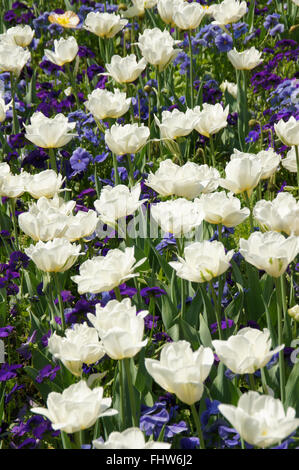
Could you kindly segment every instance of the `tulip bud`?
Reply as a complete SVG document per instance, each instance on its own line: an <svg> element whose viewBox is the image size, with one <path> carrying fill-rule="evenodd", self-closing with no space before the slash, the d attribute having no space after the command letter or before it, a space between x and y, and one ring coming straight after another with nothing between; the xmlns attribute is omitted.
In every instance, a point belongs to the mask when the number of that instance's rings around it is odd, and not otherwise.
<svg viewBox="0 0 299 470"><path fill-rule="evenodd" d="M152 91L152 87L148 85L145 85L144 90L146 93L150 93Z"/></svg>

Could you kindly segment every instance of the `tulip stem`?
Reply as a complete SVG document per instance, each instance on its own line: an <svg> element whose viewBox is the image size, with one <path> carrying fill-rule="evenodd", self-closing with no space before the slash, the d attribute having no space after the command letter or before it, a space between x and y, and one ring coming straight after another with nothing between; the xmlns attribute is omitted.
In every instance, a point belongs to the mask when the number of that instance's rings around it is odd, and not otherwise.
<svg viewBox="0 0 299 470"><path fill-rule="evenodd" d="M128 171L129 180L129 187L131 187L132 189L134 182L134 175L132 162L131 158L131 154L127 154L128 164L129 173Z"/></svg>
<svg viewBox="0 0 299 470"><path fill-rule="evenodd" d="M246 189L243 193L245 201L247 206L250 211L249 217L250 227L251 232L255 231L254 230L253 218L251 205L249 196L248 195L248 194Z"/></svg>
<svg viewBox="0 0 299 470"><path fill-rule="evenodd" d="M193 53L192 49L191 32L189 28L188 33L189 50L190 54L190 93L191 93L190 97L191 109L195 108L194 107L194 96L193 77Z"/></svg>
<svg viewBox="0 0 299 470"><path fill-rule="evenodd" d="M210 145L210 152L212 163L212 165L215 169L216 167L215 150L214 146L213 135L210 135L209 141Z"/></svg>
<svg viewBox="0 0 299 470"><path fill-rule="evenodd" d="M219 305L217 297L212 281L209 281L209 283L211 291L214 304L215 311L216 315L217 322L219 334L219 339L221 340L223 339L222 335L221 320L221 304Z"/></svg>
<svg viewBox="0 0 299 470"><path fill-rule="evenodd" d="M200 443L200 449L205 449L205 445L201 428L201 426L198 414L196 408L194 404L192 404L191 407L191 409L193 417L197 431Z"/></svg>
<svg viewBox="0 0 299 470"><path fill-rule="evenodd" d="M49 154L51 167L57 174L58 172L56 160L55 153L53 148L49 148Z"/></svg>
<svg viewBox="0 0 299 470"><path fill-rule="evenodd" d="M125 369L125 371L127 379L129 396L131 411L132 421L132 425L136 427L138 427L138 421L137 416L135 399L134 394L134 390L133 386L131 373L130 368L130 360L129 358L125 358L124 360L123 358Z"/></svg>
<svg viewBox="0 0 299 470"><path fill-rule="evenodd" d="M13 132L15 135L18 131L19 133L19 124L15 106L15 97L16 91L15 80L13 72L10 72L11 90L12 105L13 115Z"/></svg>
<svg viewBox="0 0 299 470"><path fill-rule="evenodd" d="M278 345L283 345L282 332L282 309L283 311L282 302L282 298L281 285L280 278L275 278L276 293L277 309L278 336ZM284 405L285 399L285 370L284 357L284 353L283 349L279 351L279 364L280 386L280 390L281 400Z"/></svg>
<svg viewBox="0 0 299 470"><path fill-rule="evenodd" d="M119 384L120 404L120 410L121 426L121 430L122 430L126 429L125 416L125 396L124 392L125 388L124 383L123 360L119 360L118 362L119 366Z"/></svg>
<svg viewBox="0 0 299 470"><path fill-rule="evenodd" d="M299 188L299 146L297 145L295 145L296 160L297 168L297 185Z"/></svg>
<svg viewBox="0 0 299 470"><path fill-rule="evenodd" d="M59 284L58 273L54 272L53 274L54 282L56 290L56 295L57 293L59 307L63 330L67 329L66 328L66 323L64 313L64 309L62 300L60 287Z"/></svg>
<svg viewBox="0 0 299 470"><path fill-rule="evenodd" d="M10 198L9 201L11 213L11 215L13 226L13 230L15 241L15 245L18 251L20 249L19 244L17 229L18 224L17 223L16 214L15 216L16 203L16 199L14 198Z"/></svg>
<svg viewBox="0 0 299 470"><path fill-rule="evenodd" d="M70 449L72 448L68 437L66 432L62 431L61 432L61 437L63 448L64 449Z"/></svg>
<svg viewBox="0 0 299 470"><path fill-rule="evenodd" d="M249 380L250 388L252 391L256 391L256 387L255 382L254 375L253 373L249 373L248 376L249 376Z"/></svg>
<svg viewBox="0 0 299 470"><path fill-rule="evenodd" d="M157 65L156 69L156 73L157 89L157 114L159 118L161 114L160 108L161 106L161 75Z"/></svg>
<svg viewBox="0 0 299 470"><path fill-rule="evenodd" d="M122 297L121 296L119 287L115 287L114 290L115 295L117 300L120 302L122 301Z"/></svg>
<svg viewBox="0 0 299 470"><path fill-rule="evenodd" d="M263 392L264 394L268 394L268 389L266 379L264 367L263 366L260 370L261 372L261 376Z"/></svg>
<svg viewBox="0 0 299 470"><path fill-rule="evenodd" d="M83 430L79 431L75 433L74 432L74 437L77 448L80 449L82 448L83 440Z"/></svg>
<svg viewBox="0 0 299 470"><path fill-rule="evenodd" d="M114 174L115 186L119 184L120 183L118 169L117 159L115 154L113 153L112 152L113 166L114 170Z"/></svg>
<svg viewBox="0 0 299 470"><path fill-rule="evenodd" d="M77 93L77 89L74 75L72 69L71 71L70 63L66 63L65 66L67 73L69 76L70 81L72 89L72 92L75 98L77 108L79 109L80 107L80 105Z"/></svg>
<svg viewBox="0 0 299 470"><path fill-rule="evenodd" d="M218 241L222 243L223 243L222 236L222 224L219 224L217 225L218 229Z"/></svg>

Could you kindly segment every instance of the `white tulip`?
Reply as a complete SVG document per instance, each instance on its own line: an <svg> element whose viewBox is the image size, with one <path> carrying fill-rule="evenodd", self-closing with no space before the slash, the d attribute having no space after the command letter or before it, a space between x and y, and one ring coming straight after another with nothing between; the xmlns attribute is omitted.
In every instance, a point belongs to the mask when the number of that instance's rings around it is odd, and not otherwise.
<svg viewBox="0 0 299 470"><path fill-rule="evenodd" d="M65 238L72 242L80 239L88 237L93 234L96 228L98 222L98 218L96 212L92 210L88 210L88 212L82 211L78 211L75 216L71 215L67 218L67 227L66 231L64 235Z"/></svg>
<svg viewBox="0 0 299 470"><path fill-rule="evenodd" d="M288 235L294 235L299 236L299 202L291 194L282 192L277 195L276 198L271 201L261 200L257 202L254 208L253 213L254 216L265 230L271 231L282 232L286 233Z"/></svg>
<svg viewBox="0 0 299 470"><path fill-rule="evenodd" d="M225 0L217 5L213 5L212 15L214 18L216 20L211 23L222 27L228 24L238 22L245 14L247 10L247 4L245 0L241 2L237 0Z"/></svg>
<svg viewBox="0 0 299 470"><path fill-rule="evenodd" d="M92 93L88 95L88 100L84 103L86 107L97 120L102 120L106 118L117 118L125 114L128 110L131 102L131 98L126 98L126 93L122 93L119 89L115 89L113 93L109 91L104 89L95 89Z"/></svg>
<svg viewBox="0 0 299 470"><path fill-rule="evenodd" d="M157 0L132 0L133 5L129 7L126 11L123 12L123 16L127 18L132 18L137 16L140 17L144 15L145 13L145 9L147 8L151 8L155 6L157 2Z"/></svg>
<svg viewBox="0 0 299 470"><path fill-rule="evenodd" d="M299 146L299 121L296 120L294 116L291 116L288 121L285 122L283 119L280 119L278 123L274 124L274 129L277 135L282 142L286 145L291 147L292 146Z"/></svg>
<svg viewBox="0 0 299 470"><path fill-rule="evenodd" d="M155 116L154 117L156 123L160 130L160 134L162 139L170 139L174 140L180 137L189 135L192 131L198 118L193 111L189 109L185 112L180 111L176 108L171 111L162 111L162 119L160 123L159 119Z"/></svg>
<svg viewBox="0 0 299 470"><path fill-rule="evenodd" d="M105 353L102 345L99 340L97 330L88 326L86 322L82 324L76 324L71 328L66 329L64 333L65 337L58 336L55 331L48 341L48 347L49 351L55 358L60 360L73 375L80 377L82 373L82 367L83 363L88 364L92 364L104 357Z"/></svg>
<svg viewBox="0 0 299 470"><path fill-rule="evenodd" d="M244 221L250 215L250 210L246 208L241 209L241 204L239 199L231 195L227 195L223 190L221 192L209 194L203 194L200 198L195 200L203 214L204 220L212 224L221 224L227 227L234 227Z"/></svg>
<svg viewBox="0 0 299 470"><path fill-rule="evenodd" d="M58 148L63 146L70 142L73 137L77 136L77 134L69 132L74 130L76 123L72 123L62 114L58 114L53 118L49 118L40 112L35 112L31 117L29 125L24 125L26 129L25 137L34 144L43 148Z"/></svg>
<svg viewBox="0 0 299 470"><path fill-rule="evenodd" d="M3 197L13 198L20 197L25 191L25 183L28 178L28 173L25 172L20 174L16 175L9 173L5 176L0 178L0 196Z"/></svg>
<svg viewBox="0 0 299 470"><path fill-rule="evenodd" d="M297 322L299 322L299 305L297 304L291 308L288 309L288 314Z"/></svg>
<svg viewBox="0 0 299 470"><path fill-rule="evenodd" d="M250 444L262 448L266 448L284 439L297 429L299 423L299 419L295 419L295 409L290 407L285 411L282 402L278 399L276 399L269 395L259 395L259 393L254 391L250 391L241 396L238 402L238 406L219 404L219 410L232 425L244 440Z"/></svg>
<svg viewBox="0 0 299 470"><path fill-rule="evenodd" d="M285 271L287 267L294 259L297 255L299 250L298 237L293 236L286 238L279 233L270 231L265 233L257 232L252 233L247 240L240 238L240 252L247 262L253 265L257 268L265 271L270 275L276 278L282 275Z"/></svg>
<svg viewBox="0 0 299 470"><path fill-rule="evenodd" d="M252 159L252 160L256 160L260 162L262 171L260 178L261 180L270 178L277 170L281 159L280 155L275 152L271 147L267 150L263 150L255 154L241 152L235 148L233 153L231 156L231 160L236 159L240 157L248 157Z"/></svg>
<svg viewBox="0 0 299 470"><path fill-rule="evenodd" d="M158 12L164 23L174 25L173 16L175 10L178 5L184 2L184 0L158 0L157 6Z"/></svg>
<svg viewBox="0 0 299 470"><path fill-rule="evenodd" d="M131 153L135 154L141 150L146 143L150 135L150 129L143 124L139 127L137 123L133 124L127 124L123 125L117 124L112 125L110 129L105 132L105 142L111 151L117 155L131 154Z"/></svg>
<svg viewBox="0 0 299 470"><path fill-rule="evenodd" d="M235 48L227 53L228 58L234 67L238 70L251 70L261 64L264 61L260 58L262 53L258 51L255 47L251 47L251 48L241 52L238 52Z"/></svg>
<svg viewBox="0 0 299 470"><path fill-rule="evenodd" d="M4 99L3 99L0 94L0 123L2 123L6 118L6 112L11 108L12 104L11 102L6 105Z"/></svg>
<svg viewBox="0 0 299 470"><path fill-rule="evenodd" d="M217 133L222 129L227 126L227 119L229 111L229 105L224 110L220 103L213 105L204 102L202 111L199 106L195 107L193 111L197 117L196 122L194 127L196 131L205 136L209 138L211 136Z"/></svg>
<svg viewBox="0 0 299 470"><path fill-rule="evenodd" d="M101 387L97 387L92 390L88 387L85 381L83 380L75 384L71 385L61 393L52 392L48 395L47 402L47 408L37 407L31 409L32 412L46 416L52 423L53 430L60 430L68 433L72 433L87 429L95 424L98 418L102 417L116 415L118 411L110 408L112 402L112 398L103 398L104 389Z"/></svg>
<svg viewBox="0 0 299 470"><path fill-rule="evenodd" d="M226 79L225 81L221 83L220 88L223 93L227 90L229 94L231 94L236 100L237 98L237 84L230 82L229 83Z"/></svg>
<svg viewBox="0 0 299 470"><path fill-rule="evenodd" d="M31 245L25 249L25 252L30 259L34 262L39 269L45 272L64 272L71 268L80 254L81 245L74 245L64 238L56 238L45 243L40 241L35 245Z"/></svg>
<svg viewBox="0 0 299 470"><path fill-rule="evenodd" d="M202 396L204 387L203 383L208 376L214 361L214 356L211 349L202 346L196 351L192 351L190 343L182 340L177 342L169 343L163 346L159 360L149 359L145 359L145 366L148 372L159 385L165 390L170 393L174 393L182 402L191 405L197 402Z"/></svg>
<svg viewBox="0 0 299 470"><path fill-rule="evenodd" d="M271 350L271 340L269 330L265 328L261 331L254 328L247 327L242 329L235 335L230 336L227 341L219 340L212 341L216 353L220 360L235 374L252 374L257 370L264 367L269 362L273 355L277 353L284 348L284 345L280 345L273 350Z"/></svg>
<svg viewBox="0 0 299 470"><path fill-rule="evenodd" d="M192 199L202 193L214 192L218 186L218 180L220 176L219 172L215 168L210 168L206 165L198 165L193 162L188 162L181 167L172 162L172 160L168 159L161 162L159 168L155 174L150 173L145 183L148 186L163 196L168 196L173 195L189 199Z"/></svg>
<svg viewBox="0 0 299 470"><path fill-rule="evenodd" d="M126 186L121 184L113 187L108 185L103 187L101 191L100 198L93 203L99 215L101 220L105 223L111 226L115 226L117 220L132 214L146 201L144 200L139 200L141 189L140 183L130 189Z"/></svg>
<svg viewBox="0 0 299 470"><path fill-rule="evenodd" d="M243 155L239 154L237 158L232 158L225 168L226 179L220 178L219 181L219 185L231 191L236 194L238 194L246 191L249 198L251 195L253 190L258 184L260 180L262 172L262 168L261 164L259 160L247 154Z"/></svg>
<svg viewBox="0 0 299 470"><path fill-rule="evenodd" d="M109 435L108 439L104 442L98 439L98 440L92 440L93 448L106 450L111 449L170 449L171 443L160 442L152 441L145 442L144 434L140 429L136 427L131 427L122 432L113 432Z"/></svg>
<svg viewBox="0 0 299 470"><path fill-rule="evenodd" d="M174 49L174 45L175 45L181 41L175 41L167 30L162 31L158 28L151 29L145 29L143 33L139 35L138 41L138 45L145 60L154 66L158 67L159 71L163 71L167 66L170 62L174 60L181 50L179 49Z"/></svg>
<svg viewBox="0 0 299 470"><path fill-rule="evenodd" d="M112 77L116 82L121 83L129 83L135 81L144 70L147 63L143 57L138 63L137 61L137 57L133 54L123 57L116 55L112 56L110 64L105 64L108 71L108 73L104 73L99 75L107 75Z"/></svg>
<svg viewBox="0 0 299 470"><path fill-rule="evenodd" d="M113 300L109 301L104 308L98 304L96 306L96 315L88 314L88 319L97 330L102 341L103 347L107 355L113 359L118 360L133 357L147 344L147 339L142 341L144 330L144 317L148 315L148 311L139 312L136 316L136 306L131 306L131 299L124 299L120 302Z"/></svg>
<svg viewBox="0 0 299 470"><path fill-rule="evenodd" d="M123 19L114 13L89 12L85 20L83 28L91 32L100 37L112 38L126 26L129 20Z"/></svg>
<svg viewBox="0 0 299 470"><path fill-rule="evenodd" d="M80 267L79 275L74 276L71 278L78 286L78 290L79 294L87 293L98 293L112 290L127 280L139 275L139 273L134 273L134 270L144 262L145 258L136 263L136 260L134 256L134 247L127 247L124 252L118 249L111 249L106 256L98 256L84 262Z"/></svg>
<svg viewBox="0 0 299 470"><path fill-rule="evenodd" d="M203 214L195 203L181 198L175 200L163 202L151 205L151 216L162 229L164 233L170 232L176 237L181 237L202 224Z"/></svg>
<svg viewBox="0 0 299 470"><path fill-rule="evenodd" d="M206 14L206 10L199 4L195 2L191 3L184 2L180 2L175 6L173 14L173 21L175 25L179 28L183 30L192 30L197 28L200 24Z"/></svg>
<svg viewBox="0 0 299 470"><path fill-rule="evenodd" d="M18 216L18 220L20 229L27 235L31 237L35 242L40 240L45 242L51 240L55 238L59 238L63 237L67 229L67 221L64 215L59 213L56 211L38 211L34 205L29 210L29 212L24 212Z"/></svg>
<svg viewBox="0 0 299 470"><path fill-rule="evenodd" d="M31 43L34 36L35 32L29 25L18 25L8 29L5 33L0 35L0 43L13 44L25 48Z"/></svg>
<svg viewBox="0 0 299 470"><path fill-rule="evenodd" d="M78 53L79 47L76 40L74 36L70 36L68 39L61 38L58 40L54 39L54 52L50 50L45 49L44 53L48 60L56 65L61 66L65 64L65 63L69 63L73 61Z"/></svg>
<svg viewBox="0 0 299 470"><path fill-rule="evenodd" d="M57 174L54 170L49 169L36 174L30 176L25 187L25 189L30 195L36 199L43 197L48 198L52 198L59 192L63 191L61 187L64 181L61 174Z"/></svg>
<svg viewBox="0 0 299 470"><path fill-rule="evenodd" d="M224 273L230 266L230 261L235 251L231 250L226 253L222 243L216 240L212 241L195 242L187 246L184 251L184 255L185 259L178 257L178 261L170 262L171 267L175 269L178 277L194 282L198 282L200 283L207 282L216 277Z"/></svg>
<svg viewBox="0 0 299 470"><path fill-rule="evenodd" d="M296 155L295 146L293 146L287 153L286 157L283 159L281 161L282 166L288 170L288 171L296 173L297 171L297 166Z"/></svg>
<svg viewBox="0 0 299 470"><path fill-rule="evenodd" d="M11 45L7 44L0 44L0 72L9 72L13 73L18 78L23 68L30 59L31 55L29 51L26 50L19 46L12 44Z"/></svg>

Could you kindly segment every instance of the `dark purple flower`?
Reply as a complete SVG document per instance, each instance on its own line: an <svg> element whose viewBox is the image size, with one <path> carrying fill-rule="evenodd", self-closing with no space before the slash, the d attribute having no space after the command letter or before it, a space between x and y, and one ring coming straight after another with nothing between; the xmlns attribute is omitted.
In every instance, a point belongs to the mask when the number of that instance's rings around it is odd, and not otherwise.
<svg viewBox="0 0 299 470"><path fill-rule="evenodd" d="M195 449L199 447L200 446L200 442L198 438L196 437L185 437L181 439L180 442L181 449Z"/></svg>
<svg viewBox="0 0 299 470"><path fill-rule="evenodd" d="M52 381L55 379L57 370L60 370L60 366L58 365L55 367L53 369L51 364L48 364L40 370L38 375L36 377L36 382L41 383L47 378L48 378Z"/></svg>
<svg viewBox="0 0 299 470"><path fill-rule="evenodd" d="M21 364L15 364L9 365L8 363L4 363L1 365L0 374L0 382L2 381L6 381L16 377L17 375L16 370L23 367Z"/></svg>
<svg viewBox="0 0 299 470"><path fill-rule="evenodd" d="M62 291L60 292L62 299L62 301L65 302L70 302L74 300L76 298L72 295L71 291ZM58 296L54 301L55 304L58 304Z"/></svg>
<svg viewBox="0 0 299 470"><path fill-rule="evenodd" d="M164 289L157 287L147 287L140 290L140 295L145 298L146 303L148 304L151 297L159 297L166 294L166 292Z"/></svg>
<svg viewBox="0 0 299 470"><path fill-rule="evenodd" d="M0 338L8 337L13 331L14 329L15 328L9 325L8 325L4 327L0 327Z"/></svg>

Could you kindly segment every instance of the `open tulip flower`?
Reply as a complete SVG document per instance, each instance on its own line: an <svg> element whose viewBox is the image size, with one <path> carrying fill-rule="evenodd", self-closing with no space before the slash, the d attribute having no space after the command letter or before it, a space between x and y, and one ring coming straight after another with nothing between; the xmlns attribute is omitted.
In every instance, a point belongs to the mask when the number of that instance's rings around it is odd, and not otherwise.
<svg viewBox="0 0 299 470"><path fill-rule="evenodd" d="M265 271L270 275L276 278L280 276L284 273L288 266L296 257L299 251L298 237L292 236L286 238L280 233L270 231L265 233L257 232L251 234L248 240L240 239L240 252L247 262L253 265L257 268Z"/></svg>
<svg viewBox="0 0 299 470"><path fill-rule="evenodd" d="M102 358L105 354L102 343L99 341L98 334L95 328L90 328L86 323L82 324L75 324L72 328L68 328L65 332L65 337L57 336L56 332L48 339L48 348L51 354L57 359L61 360L64 365L76 376L80 377L82 373L82 367L83 363L88 364L93 364Z"/></svg>
<svg viewBox="0 0 299 470"><path fill-rule="evenodd" d="M108 440L104 441L99 439L92 442L95 449L101 449L105 450L112 449L168 449L172 446L170 443L150 441L146 442L144 436L143 432L138 428L129 428L122 432L112 432L109 436Z"/></svg>
<svg viewBox="0 0 299 470"><path fill-rule="evenodd" d="M79 275L73 276L72 279L78 286L78 291L80 294L87 293L98 293L108 291L113 289L129 279L136 277L140 273L134 273L134 269L141 265L146 260L143 259L136 263L136 260L134 256L134 248L127 247L124 252L118 249L113 249L108 252L106 256L97 256L84 262L80 267L80 271Z"/></svg>
<svg viewBox="0 0 299 470"><path fill-rule="evenodd" d="M230 265L229 263L234 253L233 249L226 254L223 244L217 241L204 241L202 242L194 242L187 246L184 251L184 258L178 257L178 261L174 261L169 263L176 271L180 278L199 283L207 282L216 277L224 273L228 269Z"/></svg>
<svg viewBox="0 0 299 470"><path fill-rule="evenodd" d="M145 360L145 365L148 372L161 387L165 390L176 395L180 400L189 405L193 405L201 398L203 391L203 383L208 376L211 368L214 361L214 357L211 349L201 346L198 350L193 352L190 344L186 341L178 341L164 346L161 352L160 360L148 359Z"/></svg>
<svg viewBox="0 0 299 470"><path fill-rule="evenodd" d="M262 395L251 390L250 392L243 394L239 400L237 407L230 405L223 404L219 405L219 410L231 424L245 441L252 445L262 448L268 447L284 439L299 427L299 419L295 417L295 409L290 407L285 411L283 405L280 400L268 395Z"/></svg>
<svg viewBox="0 0 299 470"><path fill-rule="evenodd" d="M129 20L123 19L114 13L110 13L104 12L105 13L95 12L90 11L86 17L84 24L84 28L89 31L100 37L112 38L126 26Z"/></svg>
<svg viewBox="0 0 299 470"><path fill-rule="evenodd" d="M263 331L253 328L248 327L240 330L236 335L230 336L228 340L213 340L212 343L219 358L234 374L252 374L257 370L263 367L269 362L273 355L283 349L284 345L281 345L270 351L271 345L270 333L266 328Z"/></svg>
<svg viewBox="0 0 299 470"><path fill-rule="evenodd" d="M112 398L103 398L103 387L97 387L92 390L88 387L85 381L81 381L68 387L62 393L52 392L48 395L47 402L47 408L35 407L31 409L32 412L43 415L50 420L54 430L60 430L69 433L74 433L90 427L94 425L98 418L106 416L111 416L117 414L117 410L110 408L112 402Z"/></svg>
<svg viewBox="0 0 299 470"><path fill-rule="evenodd" d="M42 112L36 112L31 117L29 125L25 125L26 131L25 137L30 141L36 145L43 148L59 148L69 143L71 139L78 134L72 133L77 123L70 123L66 117L62 114L58 114L53 118L47 118Z"/></svg>

